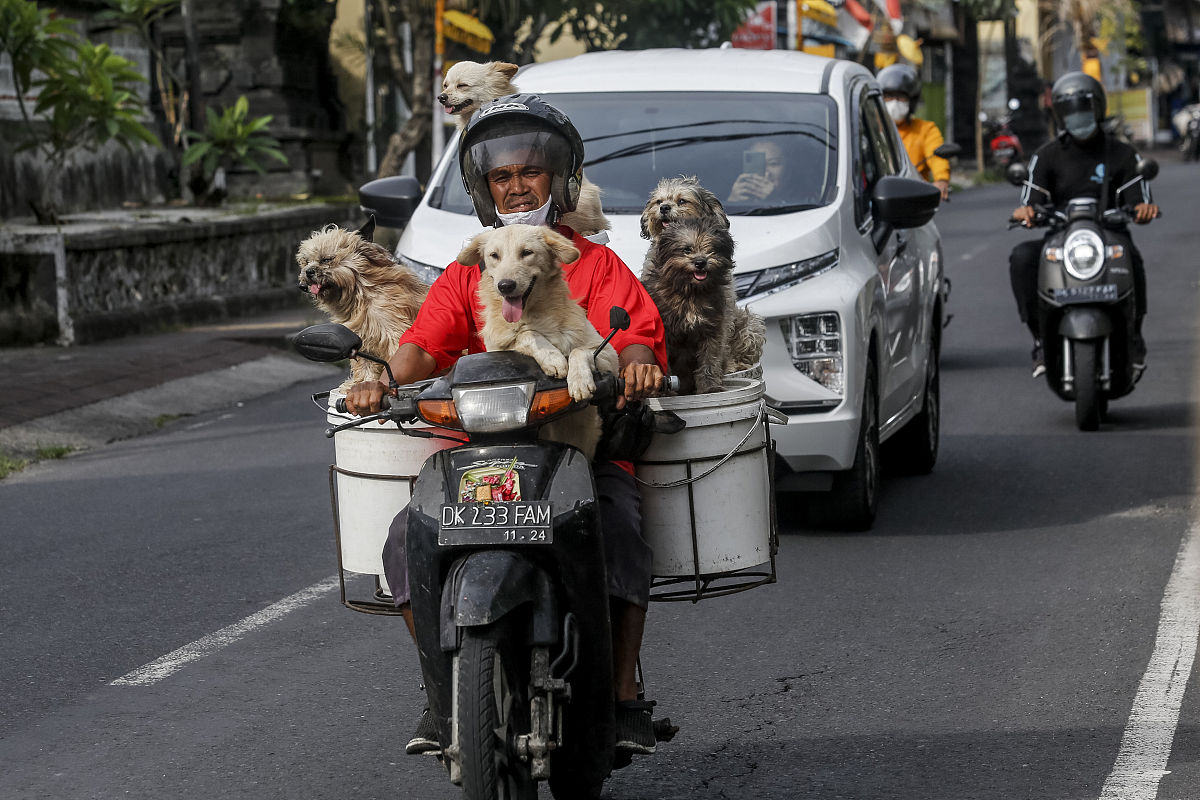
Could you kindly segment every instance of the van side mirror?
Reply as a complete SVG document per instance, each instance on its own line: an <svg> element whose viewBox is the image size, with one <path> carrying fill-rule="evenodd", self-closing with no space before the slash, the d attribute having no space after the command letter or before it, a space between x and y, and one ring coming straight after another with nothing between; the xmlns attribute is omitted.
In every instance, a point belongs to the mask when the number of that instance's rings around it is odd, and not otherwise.
<svg viewBox="0 0 1200 800"><path fill-rule="evenodd" d="M374 215L379 225L392 228L402 228L407 225L422 197L422 193L419 182L413 176L393 176L368 182L360 187L358 191L360 206L365 214Z"/></svg>
<svg viewBox="0 0 1200 800"><path fill-rule="evenodd" d="M939 189L926 181L894 176L886 176L877 180L872 197L872 207L874 215L877 219L895 228L902 229L919 227L929 222L933 217L940 203L941 194Z"/></svg>

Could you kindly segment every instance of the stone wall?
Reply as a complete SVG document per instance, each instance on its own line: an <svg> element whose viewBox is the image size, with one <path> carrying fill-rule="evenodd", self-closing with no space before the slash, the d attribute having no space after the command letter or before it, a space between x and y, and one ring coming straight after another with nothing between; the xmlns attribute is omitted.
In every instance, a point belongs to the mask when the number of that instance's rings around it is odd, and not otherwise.
<svg viewBox="0 0 1200 800"><path fill-rule="evenodd" d="M39 341L80 344L128 334L309 302L297 290L295 252L299 243L313 231L330 223L358 228L362 212L354 205L309 205L297 207L210 210L184 209L80 215L57 229L31 225L0 225L0 345L26 344Z"/></svg>

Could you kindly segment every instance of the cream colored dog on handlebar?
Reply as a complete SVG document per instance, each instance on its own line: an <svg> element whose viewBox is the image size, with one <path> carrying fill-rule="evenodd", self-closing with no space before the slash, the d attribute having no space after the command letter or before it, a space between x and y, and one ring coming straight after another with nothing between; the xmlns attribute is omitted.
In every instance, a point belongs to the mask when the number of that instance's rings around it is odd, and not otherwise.
<svg viewBox="0 0 1200 800"><path fill-rule="evenodd" d="M585 311L571 297L561 264L575 262L580 253L567 238L545 226L513 225L484 231L469 241L457 257L460 264L479 264L482 271L478 291L483 310L482 337L487 351L512 350L531 356L548 376L566 379L568 391L576 402L590 399L596 390L592 366L604 373L618 374L618 357L611 345L606 345L593 362L593 354L604 340L588 320ZM573 444L592 459L600 434L600 416L593 405L543 426L542 437Z"/></svg>

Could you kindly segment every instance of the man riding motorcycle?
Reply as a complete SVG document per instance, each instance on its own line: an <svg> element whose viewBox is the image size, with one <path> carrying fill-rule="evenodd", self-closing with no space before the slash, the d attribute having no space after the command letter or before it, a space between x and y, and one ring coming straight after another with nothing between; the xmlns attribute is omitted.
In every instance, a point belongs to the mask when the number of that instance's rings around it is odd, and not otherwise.
<svg viewBox="0 0 1200 800"><path fill-rule="evenodd" d="M561 214L575 210L582 174L583 142L569 118L534 94L509 95L481 106L462 134L459 157L464 184L483 225L530 224L551 226L572 240L581 257L564 268L571 292L597 330L608 331L610 307L620 306L630 313L631 324L611 341L619 356L626 391L617 406L659 393L667 363L664 330L657 308L631 270L610 249L587 240L559 222ZM649 702L638 701L636 670L650 588L652 552L641 536L640 498L629 461L596 461L593 475L601 507L612 622L618 751L649 754L656 749ZM464 352L482 352L480 305L477 295L481 266L454 262L435 281L411 328L400 338L400 347L389 363L398 384L412 383L448 369ZM392 523L384 551L385 572L395 602L413 632L405 551L407 508ZM347 394L346 409L359 416L378 411L388 386L380 381L353 385ZM427 708L406 750L411 754L440 749L435 729Z"/></svg>
<svg viewBox="0 0 1200 800"><path fill-rule="evenodd" d="M1132 209L1135 223L1145 224L1158 216L1159 209L1152 201L1148 183L1137 174L1138 155L1130 146L1106 134L1101 124L1106 115L1106 96L1102 85L1092 77L1081 72L1071 72L1060 77L1051 88L1051 109L1060 135L1038 149L1029 163L1029 179L1022 192L1021 206L1012 212L1012 220L1032 228L1036 213L1034 204L1059 206L1076 197L1096 197L1104 208L1115 208L1120 200L1117 196L1118 189L1125 188L1124 199L1133 191L1140 200ZM1010 279L1019 314L1033 335L1033 377L1040 377L1045 371L1037 311L1039 262L1044 242L1040 239L1017 244L1010 256ZM1145 274L1141 255L1129 240L1136 298L1135 325L1131 355L1134 369L1139 372L1145 369L1146 346L1141 331L1146 308ZM1117 232L1128 238L1128 229Z"/></svg>
<svg viewBox="0 0 1200 800"><path fill-rule="evenodd" d="M912 113L920 99L921 85L919 76L914 68L905 64L895 64L882 69L877 76L888 112L896 124L906 151L914 165L926 180L932 182L941 192L943 201L949 198L950 165L946 159L935 155L934 151L944 144L944 137L934 122L914 117Z"/></svg>

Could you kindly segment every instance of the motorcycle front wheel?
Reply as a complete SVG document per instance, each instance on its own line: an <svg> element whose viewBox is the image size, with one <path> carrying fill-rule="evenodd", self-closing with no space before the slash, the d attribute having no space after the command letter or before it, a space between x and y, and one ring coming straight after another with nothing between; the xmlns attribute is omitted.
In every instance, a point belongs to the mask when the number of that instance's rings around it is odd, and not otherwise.
<svg viewBox="0 0 1200 800"><path fill-rule="evenodd" d="M1076 423L1080 431L1096 431L1099 426L1102 402L1097 357L1100 343L1096 339L1071 342L1072 351Z"/></svg>
<svg viewBox="0 0 1200 800"><path fill-rule="evenodd" d="M465 800L537 800L537 787L527 766L516 754L516 737L529 731L529 708L528 691L529 677L528 650L521 637L506 636L494 625L484 629L468 628L464 630L458 661L456 684L456 723L462 772L462 789Z"/></svg>

